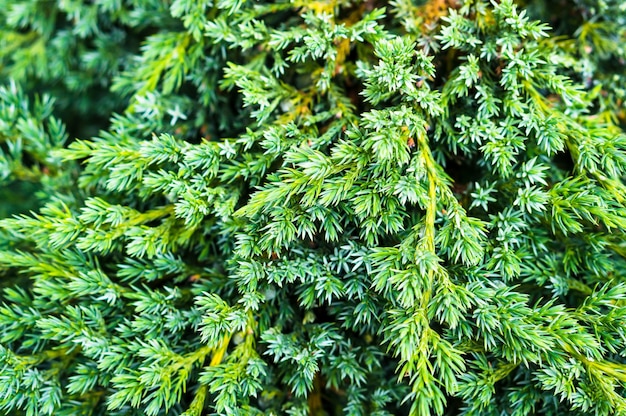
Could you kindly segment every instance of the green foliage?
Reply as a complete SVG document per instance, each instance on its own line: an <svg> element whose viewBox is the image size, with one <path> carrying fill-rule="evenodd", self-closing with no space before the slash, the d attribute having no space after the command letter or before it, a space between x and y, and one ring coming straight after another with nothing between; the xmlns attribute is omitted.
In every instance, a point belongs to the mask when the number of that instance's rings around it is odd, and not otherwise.
<svg viewBox="0 0 626 416"><path fill-rule="evenodd" d="M350 415L626 415L626 84L626 9L621 1L573 0L357 1L119 0L41 2L0 0L0 198L0 343L0 413L11 415Z"/></svg>

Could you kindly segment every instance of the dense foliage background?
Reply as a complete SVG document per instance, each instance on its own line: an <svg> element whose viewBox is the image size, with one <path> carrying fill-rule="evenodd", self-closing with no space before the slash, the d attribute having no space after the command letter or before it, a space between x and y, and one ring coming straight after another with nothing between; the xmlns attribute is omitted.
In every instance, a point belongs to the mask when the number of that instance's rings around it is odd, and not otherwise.
<svg viewBox="0 0 626 416"><path fill-rule="evenodd" d="M431 1L71 0L0 0L0 387L0 412L9 415L352 415L611 415L626 414L626 111L626 4L619 0Z"/></svg>

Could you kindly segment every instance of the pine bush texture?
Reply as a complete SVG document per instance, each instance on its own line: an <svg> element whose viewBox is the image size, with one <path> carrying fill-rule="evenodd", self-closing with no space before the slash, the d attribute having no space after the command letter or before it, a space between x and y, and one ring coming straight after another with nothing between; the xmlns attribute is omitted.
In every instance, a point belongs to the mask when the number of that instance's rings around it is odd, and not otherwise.
<svg viewBox="0 0 626 416"><path fill-rule="evenodd" d="M0 0L0 413L7 415L288 415L295 416L480 415L626 415L626 4L620 0L167 0Z"/></svg>

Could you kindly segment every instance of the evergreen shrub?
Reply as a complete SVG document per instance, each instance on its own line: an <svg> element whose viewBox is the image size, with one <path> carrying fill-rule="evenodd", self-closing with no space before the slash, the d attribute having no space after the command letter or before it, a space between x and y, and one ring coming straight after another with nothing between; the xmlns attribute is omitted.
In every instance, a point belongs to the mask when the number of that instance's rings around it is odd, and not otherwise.
<svg viewBox="0 0 626 416"><path fill-rule="evenodd" d="M458 415L626 415L626 111L626 4L619 0L390 0L57 0L0 0L0 280L0 413L8 415Z"/></svg>

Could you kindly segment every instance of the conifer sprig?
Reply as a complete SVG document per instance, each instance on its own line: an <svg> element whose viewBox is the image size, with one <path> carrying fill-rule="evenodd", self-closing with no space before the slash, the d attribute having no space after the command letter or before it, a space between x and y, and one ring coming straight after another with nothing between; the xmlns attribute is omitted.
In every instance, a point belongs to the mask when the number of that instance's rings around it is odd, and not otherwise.
<svg viewBox="0 0 626 416"><path fill-rule="evenodd" d="M280 415L375 415L626 414L626 185L626 137L624 133L624 51L626 10L618 1L566 0L573 13L565 16L556 3L540 0L387 2L368 1L194 1L0 2L0 74L13 80L0 87L0 181L7 198L17 198L0 221L0 385L0 413L22 415ZM32 212L17 208L19 197L34 189Z"/></svg>

